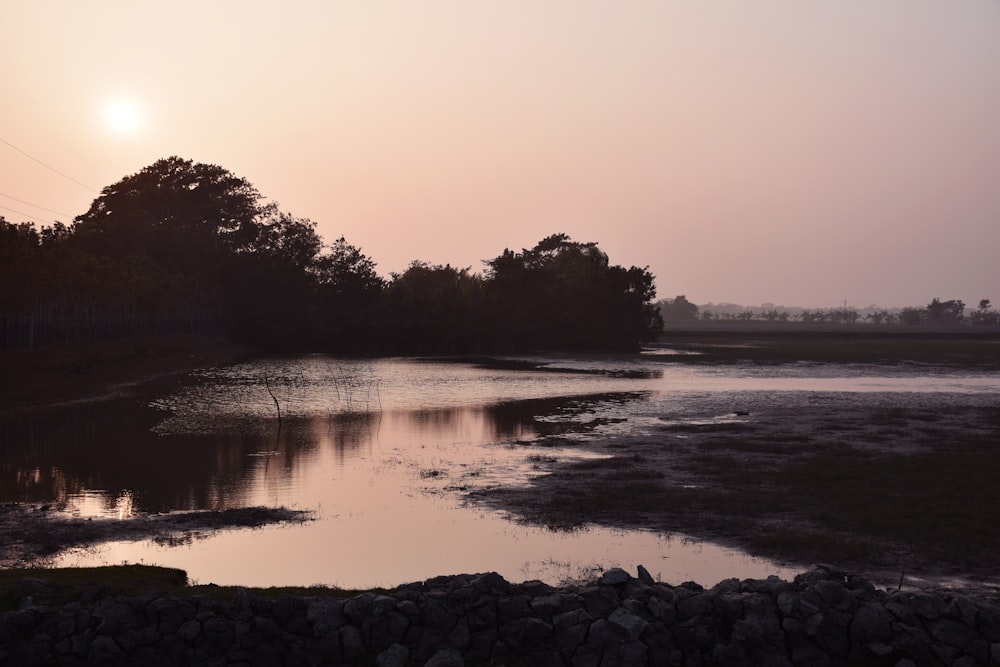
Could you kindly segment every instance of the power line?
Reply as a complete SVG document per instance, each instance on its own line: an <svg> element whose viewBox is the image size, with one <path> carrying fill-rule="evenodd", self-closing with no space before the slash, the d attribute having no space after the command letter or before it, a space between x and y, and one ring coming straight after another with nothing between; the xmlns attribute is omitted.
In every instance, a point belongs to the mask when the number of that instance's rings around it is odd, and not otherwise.
<svg viewBox="0 0 1000 667"><path fill-rule="evenodd" d="M37 217L15 209L0 205L0 209L6 210L42 223L48 223L52 221L42 219Z"/></svg>
<svg viewBox="0 0 1000 667"><path fill-rule="evenodd" d="M0 137L0 142L19 152L46 168L74 183L92 192L99 194L97 190L73 178L49 165Z"/></svg>
<svg viewBox="0 0 1000 667"><path fill-rule="evenodd" d="M69 214L42 206L4 193L0 192L0 196L22 203L27 204L30 206L49 212L69 218L74 217Z"/></svg>

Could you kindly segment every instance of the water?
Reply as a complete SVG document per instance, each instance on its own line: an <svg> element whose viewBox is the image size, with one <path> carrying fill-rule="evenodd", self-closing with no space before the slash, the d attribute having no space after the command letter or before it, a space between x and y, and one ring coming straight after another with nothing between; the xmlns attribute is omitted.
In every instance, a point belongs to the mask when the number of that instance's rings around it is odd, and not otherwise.
<svg viewBox="0 0 1000 667"><path fill-rule="evenodd" d="M539 578L551 582L582 577L615 565L633 570L640 563L665 581L711 584L728 577L788 576L795 573L775 563L678 535L593 527L561 532L515 522L509 516L465 502L467 490L525 483L540 472L539 462L596 456L574 443L615 433L640 433L665 420L729 419L734 405L749 405L775 392L960 393L991 395L1000 392L997 375L937 371L915 366L829 366L818 364L707 367L664 364L656 357L539 357L549 371L483 369L470 364L408 359L351 360L312 355L257 361L199 372L193 379L151 388L152 395L69 409L44 419L5 426L0 453L0 500L55 502L72 514L129 520L136 512L217 509L262 505L312 510L316 519L306 524L188 536L169 545L145 542L117 542L64 554L56 565L91 565L141 562L183 568L196 582L261 586L326 584L352 588L386 586L450 573L496 571L513 581ZM538 447L538 427L559 428L565 435L563 448Z"/></svg>

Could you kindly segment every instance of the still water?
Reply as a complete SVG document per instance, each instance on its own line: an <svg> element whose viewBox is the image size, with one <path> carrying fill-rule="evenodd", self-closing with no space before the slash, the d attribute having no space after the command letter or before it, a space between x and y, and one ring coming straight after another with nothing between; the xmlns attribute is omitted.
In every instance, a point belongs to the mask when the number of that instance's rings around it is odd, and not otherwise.
<svg viewBox="0 0 1000 667"><path fill-rule="evenodd" d="M54 503L75 515L129 520L136 512L221 509L262 505L312 510L315 520L302 524L189 536L171 543L118 542L62 555L56 565L91 565L141 562L183 568L195 582L260 586L328 584L351 588L392 585L450 573L495 571L512 581L535 579L559 582L618 565L634 571L640 563L665 581L713 584L724 578L795 574L777 564L679 535L595 527L563 532L520 523L504 514L468 503L465 493L475 489L528 483L544 461L596 456L580 445L613 432L640 434L667 413L676 419L723 419L764 392L1000 392L997 375L929 371L925 368L797 364L776 367L671 365L654 356L536 358L547 370L481 368L472 363L399 358L360 360L313 355L264 360L201 371L188 378L151 385L143 396L69 408L51 416L4 425L0 438L0 500ZM541 447L539 430L557 427L563 435L561 448Z"/></svg>

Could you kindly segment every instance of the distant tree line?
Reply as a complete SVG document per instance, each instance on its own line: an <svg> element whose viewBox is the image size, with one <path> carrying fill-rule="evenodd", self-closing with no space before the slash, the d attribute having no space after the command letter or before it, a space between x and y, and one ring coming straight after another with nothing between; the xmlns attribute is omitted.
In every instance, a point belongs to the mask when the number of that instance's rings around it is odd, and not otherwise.
<svg viewBox="0 0 1000 667"><path fill-rule="evenodd" d="M181 332L224 332L238 341L274 348L302 348L375 352L427 352L509 350L532 348L628 348L655 337L662 325L655 299L654 276L645 268L614 266L596 244L575 242L563 233L547 237L531 249L504 252L486 263L483 272L415 261L403 272L383 279L370 258L342 237L327 245L311 220L293 217L264 200L251 184L220 167L171 156L103 189L90 208L69 226L59 223L39 228L29 223L13 224L0 217L0 348L20 348L48 344Z"/></svg>
<svg viewBox="0 0 1000 667"><path fill-rule="evenodd" d="M700 307L692 303L683 295L659 301L658 305L663 321L740 321L795 322L845 325L856 323L947 326L956 325L1000 325L1000 313L994 309L989 299L980 300L977 310L966 313L966 307L962 300L942 300L935 298L925 307L910 307L894 310L872 307L860 310L848 306L826 309L811 309L776 307L769 304L755 309L729 304L719 306L707 305Z"/></svg>

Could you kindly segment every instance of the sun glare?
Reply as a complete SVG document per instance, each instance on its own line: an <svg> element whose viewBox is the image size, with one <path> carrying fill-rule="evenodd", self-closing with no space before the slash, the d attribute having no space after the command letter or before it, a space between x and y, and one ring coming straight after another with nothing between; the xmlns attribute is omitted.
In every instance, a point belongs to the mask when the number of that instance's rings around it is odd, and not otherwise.
<svg viewBox="0 0 1000 667"><path fill-rule="evenodd" d="M108 101L105 105L103 115L106 126L113 132L120 134L131 134L137 131L141 125L141 111L138 105L132 100L124 98L117 98Z"/></svg>

